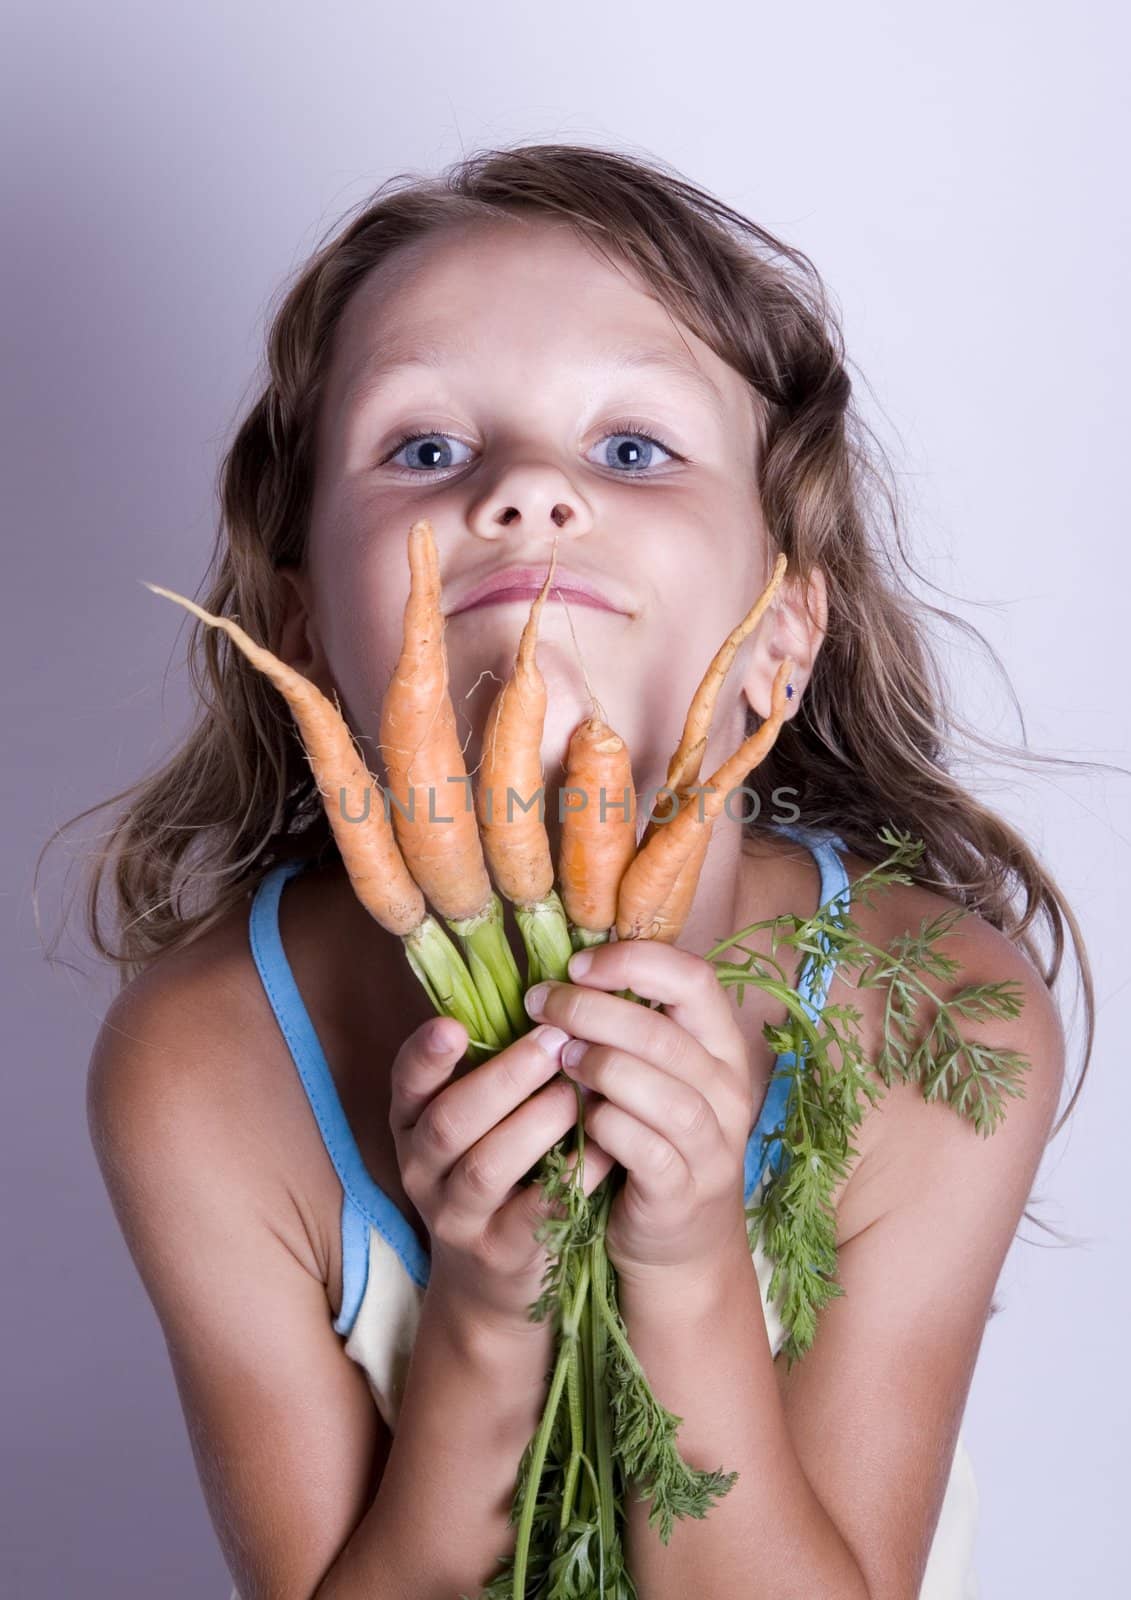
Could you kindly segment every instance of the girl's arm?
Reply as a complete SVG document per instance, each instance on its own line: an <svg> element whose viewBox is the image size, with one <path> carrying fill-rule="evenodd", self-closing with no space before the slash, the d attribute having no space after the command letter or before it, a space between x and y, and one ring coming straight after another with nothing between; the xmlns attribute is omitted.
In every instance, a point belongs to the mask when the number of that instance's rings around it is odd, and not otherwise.
<svg viewBox="0 0 1131 1600"><path fill-rule="evenodd" d="M539 1421L545 1401L546 1377L554 1356L550 1326L532 1324L530 1332L480 1322L458 1295L431 1284L426 1292L394 1438L376 1497L314 1593L318 1600L378 1600L409 1595L425 1600L456 1600L461 1593L473 1598L497 1573L499 1556L514 1549L515 1530L508 1522L518 1463Z"/></svg>
<svg viewBox="0 0 1131 1600"><path fill-rule="evenodd" d="M262 1112L271 1086L240 1046L247 1020L212 979L175 992L172 984L137 981L112 1004L94 1048L87 1087L91 1136L120 1225L165 1335L207 1505L242 1600L454 1599L492 1578L515 1536L507 1521L519 1460L539 1421L552 1354L551 1329L524 1321L523 1307L537 1297L542 1267L510 1275L516 1314L508 1316L466 1290L457 1275L433 1265L393 1441L376 1411L361 1369L345 1355L331 1323L322 1274L287 1181L286 1132ZM479 1146L491 1156L473 1173L486 1212L497 1187L510 1188L508 1157L519 1176L561 1135L575 1113L574 1091L561 1082L538 1094L556 1064L537 1053L527 1037L452 1089L448 1106L462 1093L467 1137L487 1084L494 1084L493 1120L503 1102L521 1108ZM397 1058L404 1089L414 1073L437 1080L437 1059L424 1064L419 1028ZM457 1135L455 1111L426 1123L437 1149ZM537 1218L516 1216L512 1233L528 1240ZM462 1052L449 1050L439 1069L450 1071Z"/></svg>

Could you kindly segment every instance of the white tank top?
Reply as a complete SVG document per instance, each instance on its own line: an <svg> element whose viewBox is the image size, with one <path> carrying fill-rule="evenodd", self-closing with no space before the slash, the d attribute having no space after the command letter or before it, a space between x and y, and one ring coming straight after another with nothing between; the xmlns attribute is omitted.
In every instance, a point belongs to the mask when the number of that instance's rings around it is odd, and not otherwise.
<svg viewBox="0 0 1131 1600"><path fill-rule="evenodd" d="M343 1277L342 1309L332 1327L344 1340L344 1353L363 1370L375 1405L390 1431L394 1431L429 1272L429 1258L405 1216L369 1174L350 1129L325 1056L283 950L279 931L278 906L284 884L306 864L290 861L268 870L254 894L250 919L250 945L266 993L283 1033L343 1190L341 1218ZM960 1432L918 1600L979 1600L972 1552L978 1514L978 1496L972 1465ZM747 1142L746 1197L749 1206L780 1162L781 1144L774 1136L782 1126L792 1080L782 1069L794 1065L793 1053L779 1056L758 1118ZM820 904L847 909L851 885L839 852L846 847L837 836L780 824L779 830L809 846L821 871ZM771 1354L778 1355L785 1333L776 1304L768 1299L772 1264L759 1243L752 1256L760 1288ZM815 982L808 957L798 978L798 990L814 1023L818 1018L831 982L832 966L826 964ZM241 1600L235 1588L229 1600Z"/></svg>

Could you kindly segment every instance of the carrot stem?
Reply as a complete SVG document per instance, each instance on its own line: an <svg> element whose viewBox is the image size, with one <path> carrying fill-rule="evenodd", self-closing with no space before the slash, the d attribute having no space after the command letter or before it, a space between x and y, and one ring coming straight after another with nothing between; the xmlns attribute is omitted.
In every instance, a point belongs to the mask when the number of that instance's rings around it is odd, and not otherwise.
<svg viewBox="0 0 1131 1600"><path fill-rule="evenodd" d="M460 952L435 917L429 914L417 928L403 939L405 954L412 970L424 988L438 1014L453 1017L463 1023L469 1034L468 1056L476 1064L501 1050L510 1040L509 1030L504 1036L490 1021L473 978Z"/></svg>
<svg viewBox="0 0 1131 1600"><path fill-rule="evenodd" d="M567 1372L567 1398L570 1428L571 1453L566 1476L559 1522L559 1530L564 1532L568 1525L573 1508L574 1495L584 1447L584 1422L582 1406L582 1390L579 1368L580 1362L579 1343L571 1344Z"/></svg>
<svg viewBox="0 0 1131 1600"><path fill-rule="evenodd" d="M514 911L527 954L527 988L544 979L568 981L567 965L571 955L577 946L572 942L570 926L561 900L556 891L552 890L542 900L529 905L515 905Z"/></svg>
<svg viewBox="0 0 1131 1600"><path fill-rule="evenodd" d="M565 1385L571 1356L571 1346L577 1345L581 1312L588 1297L590 1263L587 1253L583 1258L574 1295L562 1322L557 1355L547 1399L533 1445L519 1518L513 1562L513 1600L525 1600L526 1573L536 1505L550 1439Z"/></svg>
<svg viewBox="0 0 1131 1600"><path fill-rule="evenodd" d="M605 1551L612 1549L616 1538L615 1517L616 1500L613 1479L612 1442L607 1353L608 1336L605 1316L596 1314L595 1308L607 1303L606 1285L609 1265L605 1248L605 1231L613 1196L610 1184L601 1200L595 1236L589 1247L591 1292L589 1311L594 1409L596 1423L595 1446L598 1486L599 1548L603 1565ZM598 1593L605 1594L603 1573Z"/></svg>
<svg viewBox="0 0 1131 1600"><path fill-rule="evenodd" d="M503 903L497 892L492 889L486 906L474 916L461 920L445 919L459 941L467 961L472 980L479 994L491 1026L506 1045L530 1029L530 1021L523 1004L524 989L519 971L506 935Z"/></svg>

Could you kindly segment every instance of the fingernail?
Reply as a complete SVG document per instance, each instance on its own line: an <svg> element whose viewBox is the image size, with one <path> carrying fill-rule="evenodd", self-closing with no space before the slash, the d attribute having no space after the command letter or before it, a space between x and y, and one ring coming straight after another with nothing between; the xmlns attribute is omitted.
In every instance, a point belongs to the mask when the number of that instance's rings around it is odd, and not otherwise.
<svg viewBox="0 0 1131 1600"><path fill-rule="evenodd" d="M536 985L527 992L524 998L525 1010L531 1015L537 1015L543 1007L550 988L549 983L541 983Z"/></svg>
<svg viewBox="0 0 1131 1600"><path fill-rule="evenodd" d="M561 1060L563 1068L570 1069L578 1066L584 1055L587 1047L585 1041L573 1039L562 1052Z"/></svg>
<svg viewBox="0 0 1131 1600"><path fill-rule="evenodd" d="M583 951L573 953L567 964L567 969L571 977L580 977L592 967L593 958L591 953Z"/></svg>
<svg viewBox="0 0 1131 1600"><path fill-rule="evenodd" d="M426 1047L430 1053L439 1056L445 1054L452 1046L450 1031L440 1023L435 1023L429 1030L426 1040Z"/></svg>
<svg viewBox="0 0 1131 1600"><path fill-rule="evenodd" d="M550 1025L541 1025L532 1031L530 1036L538 1049L550 1057L556 1057L570 1037L568 1033L561 1029Z"/></svg>

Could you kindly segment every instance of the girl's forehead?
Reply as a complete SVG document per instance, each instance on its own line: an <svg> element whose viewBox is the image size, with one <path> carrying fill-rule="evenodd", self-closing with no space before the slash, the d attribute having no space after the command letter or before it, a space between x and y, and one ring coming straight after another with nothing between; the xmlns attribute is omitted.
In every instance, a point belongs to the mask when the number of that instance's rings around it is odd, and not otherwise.
<svg viewBox="0 0 1131 1600"><path fill-rule="evenodd" d="M523 218L517 225L450 228L398 248L364 278L343 312L335 341L330 385L332 410L339 416L352 414L400 368L415 367L440 372L461 368L479 371L518 350L526 365L544 360L559 368L575 369L584 381L612 367L629 383L635 374L672 381L713 413L716 424L730 420L746 430L753 423L754 397L749 384L640 279L630 264L607 259L573 228L553 223L529 225Z"/></svg>
<svg viewBox="0 0 1131 1600"><path fill-rule="evenodd" d="M643 329L670 329L674 317L629 263L612 256L608 259L572 227L550 222L532 224L520 221L447 228L397 248L370 270L352 296L341 319L373 335L402 329L410 319L431 323L456 324L470 305L480 312L499 311L498 322L505 323L505 312L521 306L543 313L548 325L560 325L561 319L587 316L595 324L605 317L629 317Z"/></svg>

